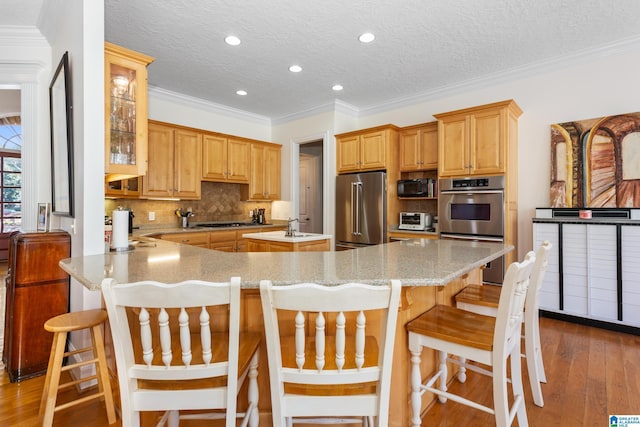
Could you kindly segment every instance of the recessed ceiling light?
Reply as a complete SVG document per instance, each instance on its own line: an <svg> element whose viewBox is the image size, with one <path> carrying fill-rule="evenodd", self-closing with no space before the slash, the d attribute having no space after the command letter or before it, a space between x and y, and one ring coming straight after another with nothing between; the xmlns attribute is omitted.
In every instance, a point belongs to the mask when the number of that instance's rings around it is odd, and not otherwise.
<svg viewBox="0 0 640 427"><path fill-rule="evenodd" d="M339 91L343 90L343 86L339 84L336 84L331 88L335 91Z"/></svg>
<svg viewBox="0 0 640 427"><path fill-rule="evenodd" d="M245 96L247 95L247 91L243 90L238 90L237 89L236 94L241 96Z"/></svg>
<svg viewBox="0 0 640 427"><path fill-rule="evenodd" d="M375 35L367 32L368 33L364 33L359 36L359 41L361 41L363 43L368 43L372 42L375 38Z"/></svg>
<svg viewBox="0 0 640 427"><path fill-rule="evenodd" d="M241 42L241 40L237 37L232 35L225 37L225 42L230 45L232 46L236 46L240 44Z"/></svg>
<svg viewBox="0 0 640 427"><path fill-rule="evenodd" d="M289 67L289 70L292 72L297 73L302 71L302 67L298 65L293 65Z"/></svg>

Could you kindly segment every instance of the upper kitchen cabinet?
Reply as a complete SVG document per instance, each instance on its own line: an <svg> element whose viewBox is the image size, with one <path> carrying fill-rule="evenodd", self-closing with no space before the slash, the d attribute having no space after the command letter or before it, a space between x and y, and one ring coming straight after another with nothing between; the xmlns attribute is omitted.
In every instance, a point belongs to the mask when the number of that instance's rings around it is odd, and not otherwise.
<svg viewBox="0 0 640 427"><path fill-rule="evenodd" d="M146 175L142 178L142 197L177 198L187 200L201 199L202 134L195 131L164 123L149 121L149 135L148 168Z"/></svg>
<svg viewBox="0 0 640 427"><path fill-rule="evenodd" d="M249 183L250 171L250 167L251 143L241 139L219 134L203 134L202 179L206 181L228 182L239 183Z"/></svg>
<svg viewBox="0 0 640 427"><path fill-rule="evenodd" d="M248 194L243 194L243 199L252 200L279 200L281 196L280 188L281 182L281 146L277 144L252 142L251 145L251 166L250 181L248 187Z"/></svg>
<svg viewBox="0 0 640 427"><path fill-rule="evenodd" d="M140 198L140 187L141 177L135 177L120 180L110 181L105 181L105 197L116 198Z"/></svg>
<svg viewBox="0 0 640 427"><path fill-rule="evenodd" d="M430 170L434 170L438 168L438 124L435 120L434 122L427 123L401 128L399 135L399 167L401 172L408 172Z"/></svg>
<svg viewBox="0 0 640 427"><path fill-rule="evenodd" d="M135 52L110 43L105 43L105 155L105 172L107 181L111 181L144 175L147 169L147 121L148 115L147 66L155 59L146 55Z"/></svg>
<svg viewBox="0 0 640 427"><path fill-rule="evenodd" d="M438 119L439 162L438 171L440 177L454 177L496 175L505 174L507 170L507 165L511 163L515 166L517 157L517 121L522 112L513 100L500 102L446 113L433 115Z"/></svg>
<svg viewBox="0 0 640 427"><path fill-rule="evenodd" d="M397 150L398 128L393 125L386 125L337 135L336 136L337 173L344 173L375 170L383 170L396 161L397 154L395 154Z"/></svg>

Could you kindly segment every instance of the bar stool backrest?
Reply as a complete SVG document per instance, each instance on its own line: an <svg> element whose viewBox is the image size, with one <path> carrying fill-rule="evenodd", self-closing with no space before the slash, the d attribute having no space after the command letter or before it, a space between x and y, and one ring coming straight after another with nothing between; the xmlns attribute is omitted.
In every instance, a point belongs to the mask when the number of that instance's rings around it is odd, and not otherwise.
<svg viewBox="0 0 640 427"><path fill-rule="evenodd" d="M194 280L171 284L147 281L117 285L112 279L106 279L101 285L112 332L122 404L123 426L139 424L139 411L147 411L227 408L227 425L235 425L238 379L240 278L234 276L229 283L215 283Z"/></svg>
<svg viewBox="0 0 640 427"><path fill-rule="evenodd" d="M394 280L385 285L371 285L354 283L331 286L308 283L274 287L269 280L263 280L260 285L265 325L272 398L273 424L281 426L290 425L292 418L306 416L356 417L377 418L380 426L388 422L392 359L401 283Z"/></svg>

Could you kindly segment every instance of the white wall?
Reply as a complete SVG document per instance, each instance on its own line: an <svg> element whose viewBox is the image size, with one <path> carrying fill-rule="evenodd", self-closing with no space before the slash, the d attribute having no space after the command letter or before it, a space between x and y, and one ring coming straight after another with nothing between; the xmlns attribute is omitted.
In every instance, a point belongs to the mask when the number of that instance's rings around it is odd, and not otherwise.
<svg viewBox="0 0 640 427"><path fill-rule="evenodd" d="M104 92L104 5L102 1L82 0L50 0L45 2L40 15L40 29L51 45L51 57L52 69L57 66L65 51L69 52L71 79L73 114L74 196L74 218L52 216L52 225L69 232L72 237L72 257L104 253L104 220L103 216L104 194L103 180L104 176L104 108L103 104ZM74 311L100 306L100 294L88 291L72 278L70 307Z"/></svg>
<svg viewBox="0 0 640 427"><path fill-rule="evenodd" d="M403 126L435 120L433 114L490 103L507 99L514 99L524 112L519 121L518 202L519 209L518 244L518 253L523 254L532 247L532 221L535 207L549 206L550 142L550 124L623 113L640 111L640 79L637 74L640 67L640 51L638 41L570 58L563 64L559 62L539 65L536 69L524 70L492 80L472 82L462 87L450 89L438 96L434 95L429 100L384 111L384 107L379 107L380 112L360 116L357 122L346 120L344 126L355 125L336 133L390 123ZM331 118L321 114L316 121L311 118L274 127L273 141L287 145L300 136L318 129L331 129ZM290 171L283 171L283 177L289 176Z"/></svg>
<svg viewBox="0 0 640 427"><path fill-rule="evenodd" d="M10 116L15 114L20 115L21 111L20 102L20 89L0 89L0 117L5 117Z"/></svg>
<svg viewBox="0 0 640 427"><path fill-rule="evenodd" d="M152 87L149 91L149 118L154 120L233 135L265 141L271 141L271 120L265 117L206 102L199 99Z"/></svg>

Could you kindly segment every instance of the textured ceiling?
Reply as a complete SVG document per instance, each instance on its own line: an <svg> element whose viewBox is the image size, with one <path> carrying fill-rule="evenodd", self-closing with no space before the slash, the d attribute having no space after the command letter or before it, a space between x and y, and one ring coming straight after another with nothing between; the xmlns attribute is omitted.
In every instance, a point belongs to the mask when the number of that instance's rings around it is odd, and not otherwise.
<svg viewBox="0 0 640 427"><path fill-rule="evenodd" d="M278 119L340 100L363 111L408 98L423 96L464 83L613 45L621 41L640 40L640 0L628 0L377 0L105 0L105 38L109 41L155 57L149 68L149 84L153 86L274 119ZM356 38L365 30L377 34L374 42L364 46ZM235 47L227 46L222 39L230 33L240 37L242 44ZM14 3L38 4L43 0L0 0L1 4ZM294 63L301 65L304 71L297 74L290 73L287 68ZM344 85L342 93L330 89L335 82ZM234 93L240 88L249 94L242 98Z"/></svg>

